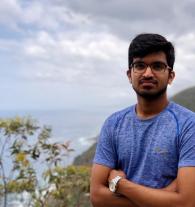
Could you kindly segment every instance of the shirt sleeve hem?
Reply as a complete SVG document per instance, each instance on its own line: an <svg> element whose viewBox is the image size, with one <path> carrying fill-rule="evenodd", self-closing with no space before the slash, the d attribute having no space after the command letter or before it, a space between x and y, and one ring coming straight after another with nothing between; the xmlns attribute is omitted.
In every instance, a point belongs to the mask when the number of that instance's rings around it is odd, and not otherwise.
<svg viewBox="0 0 195 207"><path fill-rule="evenodd" d="M195 160L188 160L186 161L181 162L178 164L178 168L183 167L195 167Z"/></svg>
<svg viewBox="0 0 195 207"><path fill-rule="evenodd" d="M99 161L101 160L95 160L97 159L93 160L93 163L96 164L102 165L110 168L115 169L115 165L111 163L107 163L109 162L104 160Z"/></svg>

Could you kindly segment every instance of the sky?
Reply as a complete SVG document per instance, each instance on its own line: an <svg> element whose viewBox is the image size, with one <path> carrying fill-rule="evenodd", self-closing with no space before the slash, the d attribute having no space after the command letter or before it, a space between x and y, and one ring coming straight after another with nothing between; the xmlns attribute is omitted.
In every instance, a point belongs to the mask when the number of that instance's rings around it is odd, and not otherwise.
<svg viewBox="0 0 195 207"><path fill-rule="evenodd" d="M129 43L137 34L146 32L153 33L158 33L164 36L174 44L176 52L176 60L175 67L176 77L173 83L168 89L169 97L180 91L188 87L195 85L194 81L195 71L194 67L195 63L195 4L194 0L187 0L183 1L169 0L158 1L154 0L82 0L0 0L0 89L1 93L0 110L47 109L76 109L81 110L88 109L90 110L112 108L121 108L129 106L136 101L135 93L132 89L126 76L127 64L127 54Z"/></svg>

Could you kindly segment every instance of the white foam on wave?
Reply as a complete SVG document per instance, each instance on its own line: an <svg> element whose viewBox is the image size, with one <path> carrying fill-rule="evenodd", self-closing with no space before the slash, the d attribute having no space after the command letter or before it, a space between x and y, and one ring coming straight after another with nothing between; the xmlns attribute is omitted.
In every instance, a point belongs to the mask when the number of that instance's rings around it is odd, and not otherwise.
<svg viewBox="0 0 195 207"><path fill-rule="evenodd" d="M82 146L88 147L92 145L94 142L96 140L88 137L80 137L79 136L78 141Z"/></svg>

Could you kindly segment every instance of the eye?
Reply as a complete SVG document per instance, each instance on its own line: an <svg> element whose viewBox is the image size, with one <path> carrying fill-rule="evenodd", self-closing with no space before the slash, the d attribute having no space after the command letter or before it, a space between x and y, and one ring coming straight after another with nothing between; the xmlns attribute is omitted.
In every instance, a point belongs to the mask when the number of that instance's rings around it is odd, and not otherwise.
<svg viewBox="0 0 195 207"><path fill-rule="evenodd" d="M155 62L151 64L152 69L156 71L161 71L166 69L167 65L165 63L159 62Z"/></svg>
<svg viewBox="0 0 195 207"><path fill-rule="evenodd" d="M136 62L138 63L133 63L133 65L134 69L138 70L142 70L145 69L146 65L147 64L140 62Z"/></svg>

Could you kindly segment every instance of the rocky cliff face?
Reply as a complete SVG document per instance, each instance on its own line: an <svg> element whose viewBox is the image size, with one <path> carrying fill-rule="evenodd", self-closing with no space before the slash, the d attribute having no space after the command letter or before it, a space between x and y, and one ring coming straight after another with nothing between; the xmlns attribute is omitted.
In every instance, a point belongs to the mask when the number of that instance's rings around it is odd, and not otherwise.
<svg viewBox="0 0 195 207"><path fill-rule="evenodd" d="M91 165L92 163L93 158L95 153L96 145L96 143L94 143L88 150L84 152L80 155L75 158L73 164L74 165ZM97 138L96 139L97 141Z"/></svg>

